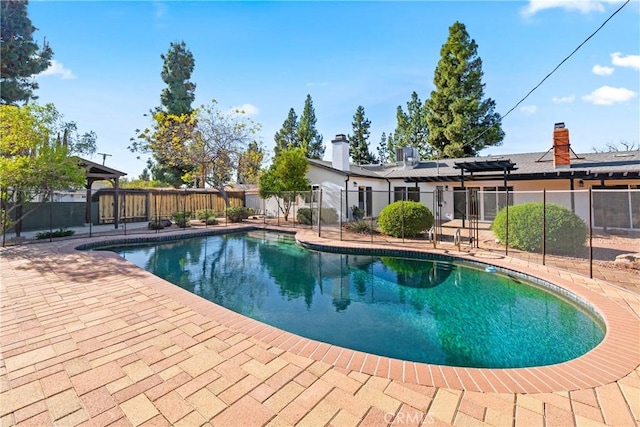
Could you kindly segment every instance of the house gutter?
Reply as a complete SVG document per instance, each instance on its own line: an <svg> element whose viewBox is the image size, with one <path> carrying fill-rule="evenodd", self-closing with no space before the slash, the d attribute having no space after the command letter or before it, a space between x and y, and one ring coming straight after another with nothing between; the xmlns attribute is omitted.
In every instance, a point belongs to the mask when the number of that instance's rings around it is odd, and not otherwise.
<svg viewBox="0 0 640 427"><path fill-rule="evenodd" d="M345 187L345 217L348 221L349 217L349 211L348 192L348 185L350 178L349 174L346 174Z"/></svg>
<svg viewBox="0 0 640 427"><path fill-rule="evenodd" d="M385 178L388 184L388 204L391 204L391 183L389 179L387 178Z"/></svg>

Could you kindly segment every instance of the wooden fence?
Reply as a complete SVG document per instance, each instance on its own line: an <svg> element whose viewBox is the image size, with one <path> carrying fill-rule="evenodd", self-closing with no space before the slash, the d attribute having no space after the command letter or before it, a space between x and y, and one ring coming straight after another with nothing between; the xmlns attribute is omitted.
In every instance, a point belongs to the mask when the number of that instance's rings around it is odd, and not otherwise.
<svg viewBox="0 0 640 427"><path fill-rule="evenodd" d="M175 212L190 212L192 218L195 218L196 211L204 209L213 210L223 217L226 208L224 200L217 190L189 189L180 190L176 189L147 189L143 190L121 189L118 193L119 220L124 222L145 221L156 219L170 219ZM115 189L104 189L97 192L93 195L93 200L98 202L99 216L99 224L114 223L114 215ZM226 191L230 206L244 206L245 198L244 191Z"/></svg>

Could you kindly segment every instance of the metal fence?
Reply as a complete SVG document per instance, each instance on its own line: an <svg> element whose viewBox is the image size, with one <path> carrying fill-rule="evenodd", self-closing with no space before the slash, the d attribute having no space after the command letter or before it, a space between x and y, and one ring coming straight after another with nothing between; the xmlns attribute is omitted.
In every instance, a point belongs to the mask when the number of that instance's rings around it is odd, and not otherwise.
<svg viewBox="0 0 640 427"><path fill-rule="evenodd" d="M236 219L233 215L229 215L224 198L218 191L198 189L151 189L139 190L121 189L117 191L112 189L99 190L95 192L58 190L24 190L0 189L0 228L2 235L2 246L18 244L35 240L51 240L58 237L82 237L106 234L117 235L157 233L171 231L191 225L209 227L215 224L226 225ZM226 193L227 200L230 207L244 207L244 192L231 192Z"/></svg>
<svg viewBox="0 0 640 427"><path fill-rule="evenodd" d="M320 226L313 225L319 236L344 241L447 249L461 251L478 249L565 268L592 277L594 265L606 264L610 266L618 255L640 252L640 189L600 188L569 191L511 191L507 189L484 191L474 188L450 191L440 188L433 192L408 191L404 189L397 191L369 191L365 188L357 191L322 191L314 200L318 200L320 216L329 211L338 211L337 222L319 221ZM434 216L433 226L416 237L403 233L393 238L383 233L378 223L380 213L389 203L415 201L427 207Z"/></svg>
<svg viewBox="0 0 640 427"><path fill-rule="evenodd" d="M474 188L450 190L446 187L437 187L435 191L425 192L415 188L398 188L391 191L375 191L365 187L350 191L340 189L274 193L263 199L256 195L230 194L230 206L247 207L244 221L293 229L312 229L322 238L344 241L465 250L478 249L572 269L592 277L594 263L611 262L620 254L640 251L640 189L618 188L597 188L568 191L511 191L507 189L486 190ZM90 194L84 192L56 191L19 192L2 190L0 194L1 206L2 244L18 244L36 239L51 240L59 236L89 236L105 234L144 234L174 231L188 225L204 227L225 226L239 218L229 215L221 196L215 192L181 190L121 191L116 198L113 192ZM434 217L433 226L416 236L410 236L402 232L395 238L383 233L378 223L379 214L387 205L397 202L416 201L427 207ZM573 214L572 219L558 212L558 206Z"/></svg>

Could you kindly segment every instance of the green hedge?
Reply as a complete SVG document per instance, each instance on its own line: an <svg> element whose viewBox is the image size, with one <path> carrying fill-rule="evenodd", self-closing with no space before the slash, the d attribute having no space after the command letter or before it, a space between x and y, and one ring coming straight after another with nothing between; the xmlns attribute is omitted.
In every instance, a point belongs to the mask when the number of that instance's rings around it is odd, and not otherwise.
<svg viewBox="0 0 640 427"><path fill-rule="evenodd" d="M297 219L300 224L308 225L317 224L317 208L312 209L310 208L300 208L297 212ZM321 222L323 225L330 224L334 224L338 222L338 213L334 208L330 207L323 207L320 212L321 214Z"/></svg>
<svg viewBox="0 0 640 427"><path fill-rule="evenodd" d="M226 209L226 215L229 222L235 223L239 223L248 218L249 214L247 208L243 207L230 207Z"/></svg>
<svg viewBox="0 0 640 427"><path fill-rule="evenodd" d="M418 202L412 201L399 201L389 205L382 210L378 218L378 224L383 233L395 237L413 237L417 236L422 232L429 229L433 225L434 219L433 215L427 207Z"/></svg>
<svg viewBox="0 0 640 427"><path fill-rule="evenodd" d="M546 203L546 252L561 255L572 255L584 246L588 233L588 228L585 222L573 212L562 206L551 203ZM508 208L508 246L530 252L542 252L543 224L543 202L517 204ZM500 242L505 243L507 238L506 231L507 209L503 208L497 214L491 228L494 234Z"/></svg>

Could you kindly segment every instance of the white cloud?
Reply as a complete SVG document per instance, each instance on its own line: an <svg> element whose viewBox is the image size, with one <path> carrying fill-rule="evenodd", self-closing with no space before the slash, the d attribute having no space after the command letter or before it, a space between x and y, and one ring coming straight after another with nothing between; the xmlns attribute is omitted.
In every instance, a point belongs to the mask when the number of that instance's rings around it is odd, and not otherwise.
<svg viewBox="0 0 640 427"><path fill-rule="evenodd" d="M155 17L161 19L167 17L168 11L168 5L165 3L157 1L153 2Z"/></svg>
<svg viewBox="0 0 640 427"><path fill-rule="evenodd" d="M520 111L527 115L532 115L536 113L538 109L539 108L535 105L530 105L526 106L523 106L519 108Z"/></svg>
<svg viewBox="0 0 640 427"><path fill-rule="evenodd" d="M611 67L604 66L598 65L594 65L592 69L593 74L604 76L613 74L615 68Z"/></svg>
<svg viewBox="0 0 640 427"><path fill-rule="evenodd" d="M255 105L249 104L243 104L243 105L235 107L232 108L233 111L236 111L241 113L247 116L254 116L258 114L259 114L259 110Z"/></svg>
<svg viewBox="0 0 640 427"><path fill-rule="evenodd" d="M591 94L583 96L582 99L596 105L610 105L627 101L637 96L635 92L625 88L616 88L608 86L603 86L591 92Z"/></svg>
<svg viewBox="0 0 640 427"><path fill-rule="evenodd" d="M621 67L628 67L638 69L640 70L640 55L632 55L622 56L622 53L616 52L611 54L612 64Z"/></svg>
<svg viewBox="0 0 640 427"><path fill-rule="evenodd" d="M552 101L555 103L561 104L566 103L571 103L575 100L575 96L573 95L567 95L569 96L557 97L552 97Z"/></svg>
<svg viewBox="0 0 640 427"><path fill-rule="evenodd" d="M577 11L582 13L599 12L604 11L605 7L604 5L608 3L618 3L622 0L529 0L529 4L525 8L521 9L521 14L526 17L531 16L542 10L556 8L561 8L567 11Z"/></svg>
<svg viewBox="0 0 640 427"><path fill-rule="evenodd" d="M60 76L60 78L64 80L71 79L75 79L76 77L70 69L65 68L63 64L55 60L52 60L50 66L44 71L37 75L40 76Z"/></svg>

